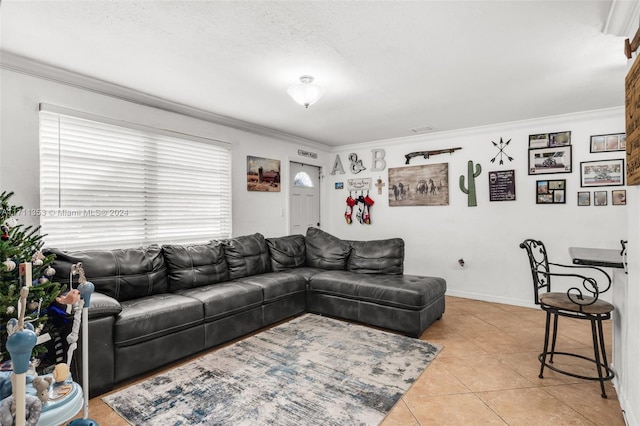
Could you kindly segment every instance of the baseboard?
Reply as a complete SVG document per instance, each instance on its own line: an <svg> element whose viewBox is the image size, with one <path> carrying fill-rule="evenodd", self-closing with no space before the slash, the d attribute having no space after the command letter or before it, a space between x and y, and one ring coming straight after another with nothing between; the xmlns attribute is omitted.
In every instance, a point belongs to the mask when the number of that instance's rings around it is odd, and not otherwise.
<svg viewBox="0 0 640 426"><path fill-rule="evenodd" d="M447 289L446 294L447 296L451 296L470 299L497 303L511 305L526 307L531 308L539 308L531 301L497 296L480 293L469 292L453 290Z"/></svg>
<svg viewBox="0 0 640 426"><path fill-rule="evenodd" d="M640 425L640 412L638 412L639 407L636 405L630 404L626 394L620 387L620 384L616 375L612 381L617 393L618 399L619 400L626 425L630 426L633 425Z"/></svg>

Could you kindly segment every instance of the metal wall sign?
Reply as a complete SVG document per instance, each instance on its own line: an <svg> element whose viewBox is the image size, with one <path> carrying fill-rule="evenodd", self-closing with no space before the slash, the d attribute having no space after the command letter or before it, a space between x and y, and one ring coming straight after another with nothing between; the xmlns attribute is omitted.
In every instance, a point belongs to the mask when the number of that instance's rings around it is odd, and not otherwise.
<svg viewBox="0 0 640 426"><path fill-rule="evenodd" d="M298 151L298 155L304 157L316 159L318 158L318 154L316 153L303 150L299 149Z"/></svg>

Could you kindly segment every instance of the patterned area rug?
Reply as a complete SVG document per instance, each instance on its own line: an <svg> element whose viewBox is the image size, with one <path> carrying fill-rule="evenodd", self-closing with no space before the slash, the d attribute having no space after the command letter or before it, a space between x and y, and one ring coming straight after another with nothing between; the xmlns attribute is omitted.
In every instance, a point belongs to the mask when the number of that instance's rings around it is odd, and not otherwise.
<svg viewBox="0 0 640 426"><path fill-rule="evenodd" d="M288 322L201 357L194 361L107 396L102 399L132 425L296 425L378 425L390 410L435 357L441 348L427 342L313 314L306 314Z"/></svg>

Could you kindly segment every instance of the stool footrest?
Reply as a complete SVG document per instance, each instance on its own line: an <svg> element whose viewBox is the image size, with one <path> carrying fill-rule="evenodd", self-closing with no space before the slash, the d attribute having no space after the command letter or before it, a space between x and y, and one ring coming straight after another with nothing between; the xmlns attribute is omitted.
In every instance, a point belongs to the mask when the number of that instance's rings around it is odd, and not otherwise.
<svg viewBox="0 0 640 426"><path fill-rule="evenodd" d="M557 352L540 353L538 357L539 361L546 367L556 372L573 377L588 380L600 381L601 379L599 376L586 376L571 372L557 367L544 359L545 355L554 357L560 355L574 357L586 360L598 366L606 371L606 376L602 377L602 380L607 381L613 379L615 375L613 371L609 367L602 363L597 363L595 359L578 354L555 351Z"/></svg>

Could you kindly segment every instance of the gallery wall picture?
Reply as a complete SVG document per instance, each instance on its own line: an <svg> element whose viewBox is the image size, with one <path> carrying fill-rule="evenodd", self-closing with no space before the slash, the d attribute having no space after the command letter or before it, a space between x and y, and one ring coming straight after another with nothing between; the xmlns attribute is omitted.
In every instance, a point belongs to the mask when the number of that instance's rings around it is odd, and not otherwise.
<svg viewBox="0 0 640 426"><path fill-rule="evenodd" d="M607 199L607 191L594 191L594 205L597 206L605 206L608 204Z"/></svg>
<svg viewBox="0 0 640 426"><path fill-rule="evenodd" d="M609 160L593 161L581 162L580 167L581 187L587 187L614 186L620 186L624 185L624 159L611 159Z"/></svg>
<svg viewBox="0 0 640 426"><path fill-rule="evenodd" d="M626 133L618 133L616 134L596 135L590 136L590 152L593 153L603 152L622 151L626 150Z"/></svg>
<svg viewBox="0 0 640 426"><path fill-rule="evenodd" d="M572 173L572 154L571 145L567 145L565 146L561 146L545 148L529 149L529 175L560 173Z"/></svg>
<svg viewBox="0 0 640 426"><path fill-rule="evenodd" d="M590 196L591 193L588 191L579 191L577 194L577 205L580 206L590 206L591 203Z"/></svg>
<svg viewBox="0 0 640 426"><path fill-rule="evenodd" d="M540 180L536 181L536 204L566 204L566 180L562 179L563 180Z"/></svg>
<svg viewBox="0 0 640 426"><path fill-rule="evenodd" d="M561 132L549 133L537 134L529 135L529 149L542 148L564 146L571 144L571 131L565 131Z"/></svg>
<svg viewBox="0 0 640 426"><path fill-rule="evenodd" d="M554 147L570 145L571 143L571 131L564 131L562 132L549 133L549 146Z"/></svg>
<svg viewBox="0 0 640 426"><path fill-rule="evenodd" d="M626 190L612 190L612 205L626 205Z"/></svg>
<svg viewBox="0 0 640 426"><path fill-rule="evenodd" d="M448 163L438 163L425 165L394 168L388 168L388 178L389 206L443 206L449 204L449 194Z"/></svg>
<svg viewBox="0 0 640 426"><path fill-rule="evenodd" d="M247 156L247 190L250 191L273 192L280 192L281 180L280 160L270 159L259 157Z"/></svg>
<svg viewBox="0 0 640 426"><path fill-rule="evenodd" d="M494 171L488 172L490 201L516 201L515 170L505 170L503 171Z"/></svg>

